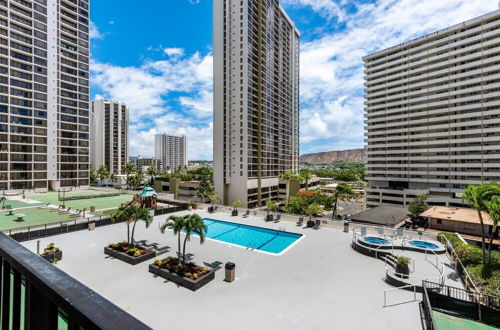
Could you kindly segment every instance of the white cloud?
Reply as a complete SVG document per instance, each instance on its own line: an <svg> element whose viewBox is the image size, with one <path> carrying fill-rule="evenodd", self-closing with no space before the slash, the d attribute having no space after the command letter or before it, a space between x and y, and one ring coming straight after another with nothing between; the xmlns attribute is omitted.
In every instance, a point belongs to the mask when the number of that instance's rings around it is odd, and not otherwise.
<svg viewBox="0 0 500 330"><path fill-rule="evenodd" d="M184 49L182 48L166 48L163 50L165 54L172 57L175 56L183 56L184 54Z"/></svg>
<svg viewBox="0 0 500 330"><path fill-rule="evenodd" d="M103 39L104 37L105 36L101 33L100 32L94 22L90 21L89 34L90 39Z"/></svg>
<svg viewBox="0 0 500 330"><path fill-rule="evenodd" d="M339 22L344 20L345 12L335 1L331 0L285 0L281 2L285 5L296 7L310 7L314 11L325 18L330 19L336 18Z"/></svg>
<svg viewBox="0 0 500 330"><path fill-rule="evenodd" d="M467 1L447 0L380 0L375 3L359 5L356 12L345 16L344 22L346 29L341 32L325 34L320 38L313 41L301 43L301 141L303 145L301 149L306 151L316 149L317 145L325 146L323 151L345 149L363 146L363 69L362 56L384 49L437 30L475 17L495 9L495 4L488 0ZM325 139L331 139L331 144L325 144ZM297 1L287 0L289 3Z"/></svg>
<svg viewBox="0 0 500 330"><path fill-rule="evenodd" d="M188 135L189 159L212 158L212 125L211 120L212 110L211 106L212 92L212 55L196 53L187 57L155 61L149 60L139 67L121 67L95 61L91 62L91 77L94 87L98 89L101 97L119 100L126 103L130 109L130 155L152 156L154 152L154 134L164 132Z"/></svg>

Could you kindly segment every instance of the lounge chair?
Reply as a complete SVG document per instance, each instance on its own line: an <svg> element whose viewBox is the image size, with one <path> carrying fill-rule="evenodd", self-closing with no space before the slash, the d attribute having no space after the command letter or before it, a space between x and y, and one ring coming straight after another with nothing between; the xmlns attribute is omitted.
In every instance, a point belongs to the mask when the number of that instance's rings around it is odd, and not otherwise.
<svg viewBox="0 0 500 330"><path fill-rule="evenodd" d="M367 234L367 227L363 227L365 226L361 227L361 234L362 236L366 236Z"/></svg>
<svg viewBox="0 0 500 330"><path fill-rule="evenodd" d="M156 252L156 255L160 255L166 253L167 253L170 248L169 246L162 246L164 247L155 248Z"/></svg>
<svg viewBox="0 0 500 330"><path fill-rule="evenodd" d="M281 214L278 214L276 217L274 222L279 222L281 218Z"/></svg>
<svg viewBox="0 0 500 330"><path fill-rule="evenodd" d="M296 222L297 226L299 226L303 225L304 219L303 217L299 217L299 219L297 223Z"/></svg>
<svg viewBox="0 0 500 330"><path fill-rule="evenodd" d="M12 215L13 213L13 209L11 205L6 205L6 210L9 211L9 215Z"/></svg>
<svg viewBox="0 0 500 330"><path fill-rule="evenodd" d="M378 233L380 236L384 236L385 230L385 228L383 227L378 227Z"/></svg>
<svg viewBox="0 0 500 330"><path fill-rule="evenodd" d="M317 219L316 221L315 219L315 224L313 228L315 229L319 229L321 224L321 220Z"/></svg>
<svg viewBox="0 0 500 330"><path fill-rule="evenodd" d="M218 207L219 206L214 206L214 212L217 211Z"/></svg>
<svg viewBox="0 0 500 330"><path fill-rule="evenodd" d="M135 240L135 244L142 245L146 244L147 240Z"/></svg>
<svg viewBox="0 0 500 330"><path fill-rule="evenodd" d="M403 238L404 232L404 228L399 228L397 229L396 230L394 234L395 238L395 239L402 238Z"/></svg>
<svg viewBox="0 0 500 330"><path fill-rule="evenodd" d="M248 209L245 213L245 214L242 215L243 218L245 218L249 216L250 212Z"/></svg>
<svg viewBox="0 0 500 330"><path fill-rule="evenodd" d="M217 270L221 268L223 264L223 263L219 261L215 261L211 263L205 262L203 262L205 266L211 267L212 269Z"/></svg>

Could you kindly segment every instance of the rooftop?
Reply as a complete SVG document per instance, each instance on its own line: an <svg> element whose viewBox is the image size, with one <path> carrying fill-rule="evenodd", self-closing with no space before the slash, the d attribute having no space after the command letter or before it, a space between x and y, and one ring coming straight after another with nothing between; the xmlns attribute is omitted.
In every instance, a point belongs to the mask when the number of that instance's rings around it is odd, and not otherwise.
<svg viewBox="0 0 500 330"><path fill-rule="evenodd" d="M351 216L351 220L357 222L367 223L393 227L397 225L406 219L408 215L408 211L405 207L387 206L378 206L359 213L355 214Z"/></svg>
<svg viewBox="0 0 500 330"><path fill-rule="evenodd" d="M420 216L438 219L479 224L480 224L479 217L476 210L470 209L451 207L437 206L433 206L421 214ZM482 215L485 224L492 224L491 220L488 214L483 212Z"/></svg>
<svg viewBox="0 0 500 330"><path fill-rule="evenodd" d="M265 223L262 218L250 217L244 219L219 212L212 214L197 210L198 214L204 217L289 231L306 236L279 257L218 241L208 240L201 246L196 238L192 238L188 248L197 263L218 261L236 263L236 280L231 283L224 282L224 269L217 271L215 279L195 293L148 273L149 261L133 266L104 255L103 248L109 243L123 240L126 236L126 227L123 223L100 227L92 231L79 231L41 239L41 246L54 241L63 251L64 256L57 266L153 328L158 329L165 328L167 321L169 329L193 329L201 326L205 329L336 329L422 329L418 301L413 301L413 292L392 289L388 294L388 307L383 307L384 290L394 288L382 280L385 274L385 267L382 261L362 255L349 247L353 236L336 229L324 228L317 230L300 228L293 222ZM145 239L175 248L177 243L175 236L169 231L162 235L158 228L168 215L156 216L148 230L141 221L136 228L136 240ZM21 243L32 251L36 251L36 240ZM175 214L190 213L186 211Z"/></svg>

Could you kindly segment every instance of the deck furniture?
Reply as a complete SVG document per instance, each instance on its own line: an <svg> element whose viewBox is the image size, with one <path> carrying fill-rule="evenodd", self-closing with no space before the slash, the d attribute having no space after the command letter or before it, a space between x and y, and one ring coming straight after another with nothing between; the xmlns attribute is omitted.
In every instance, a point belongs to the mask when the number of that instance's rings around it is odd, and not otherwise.
<svg viewBox="0 0 500 330"><path fill-rule="evenodd" d="M276 217L275 222L279 222L281 218L281 214L278 214Z"/></svg>
<svg viewBox="0 0 500 330"><path fill-rule="evenodd" d="M296 222L297 226L299 226L303 225L304 219L303 217L299 217L299 219L297 223Z"/></svg>
<svg viewBox="0 0 500 330"><path fill-rule="evenodd" d="M143 245L146 244L147 240L136 240L135 243L139 245Z"/></svg>
<svg viewBox="0 0 500 330"><path fill-rule="evenodd" d="M16 221L20 222L24 221L24 219L25 215L23 214L18 214L14 215L16 216Z"/></svg>
<svg viewBox="0 0 500 330"><path fill-rule="evenodd" d="M9 211L8 215L13 215L13 209L11 205L6 205L6 210Z"/></svg>
<svg viewBox="0 0 500 330"><path fill-rule="evenodd" d="M165 246L161 247L158 248L158 247L155 248L156 252L156 254L157 256L162 254L167 253L170 248L169 246Z"/></svg>
<svg viewBox="0 0 500 330"><path fill-rule="evenodd" d="M367 234L367 227L363 227L365 226L361 227L361 234L362 236L366 236Z"/></svg>
<svg viewBox="0 0 500 330"><path fill-rule="evenodd" d="M243 218L245 218L249 216L250 212L248 209L245 213L245 214L242 215Z"/></svg>
<svg viewBox="0 0 500 330"><path fill-rule="evenodd" d="M221 268L223 264L223 263L219 261L215 261L211 263L205 262L204 261L204 265L205 265L212 268L212 269L217 270Z"/></svg>

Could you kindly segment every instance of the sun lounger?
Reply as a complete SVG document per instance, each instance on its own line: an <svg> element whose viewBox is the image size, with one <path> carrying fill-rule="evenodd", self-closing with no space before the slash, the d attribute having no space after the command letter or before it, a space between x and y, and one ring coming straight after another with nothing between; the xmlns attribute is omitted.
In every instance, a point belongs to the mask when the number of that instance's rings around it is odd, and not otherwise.
<svg viewBox="0 0 500 330"><path fill-rule="evenodd" d="M142 245L146 244L147 240L136 240L135 243L136 244Z"/></svg>
<svg viewBox="0 0 500 330"><path fill-rule="evenodd" d="M303 224L304 220L304 218L303 217L299 217L299 219L297 223L296 222L297 226L301 226Z"/></svg>
<svg viewBox="0 0 500 330"><path fill-rule="evenodd" d="M279 222L281 218L281 214L278 214L276 217L275 222Z"/></svg>
<svg viewBox="0 0 500 330"><path fill-rule="evenodd" d="M156 252L156 255L160 255L166 253L167 253L170 248L169 246L162 246L164 247L155 248Z"/></svg>
<svg viewBox="0 0 500 330"><path fill-rule="evenodd" d="M250 212L250 211L246 210L248 211L244 212L246 213L241 216L244 218L245 218L249 216Z"/></svg>

